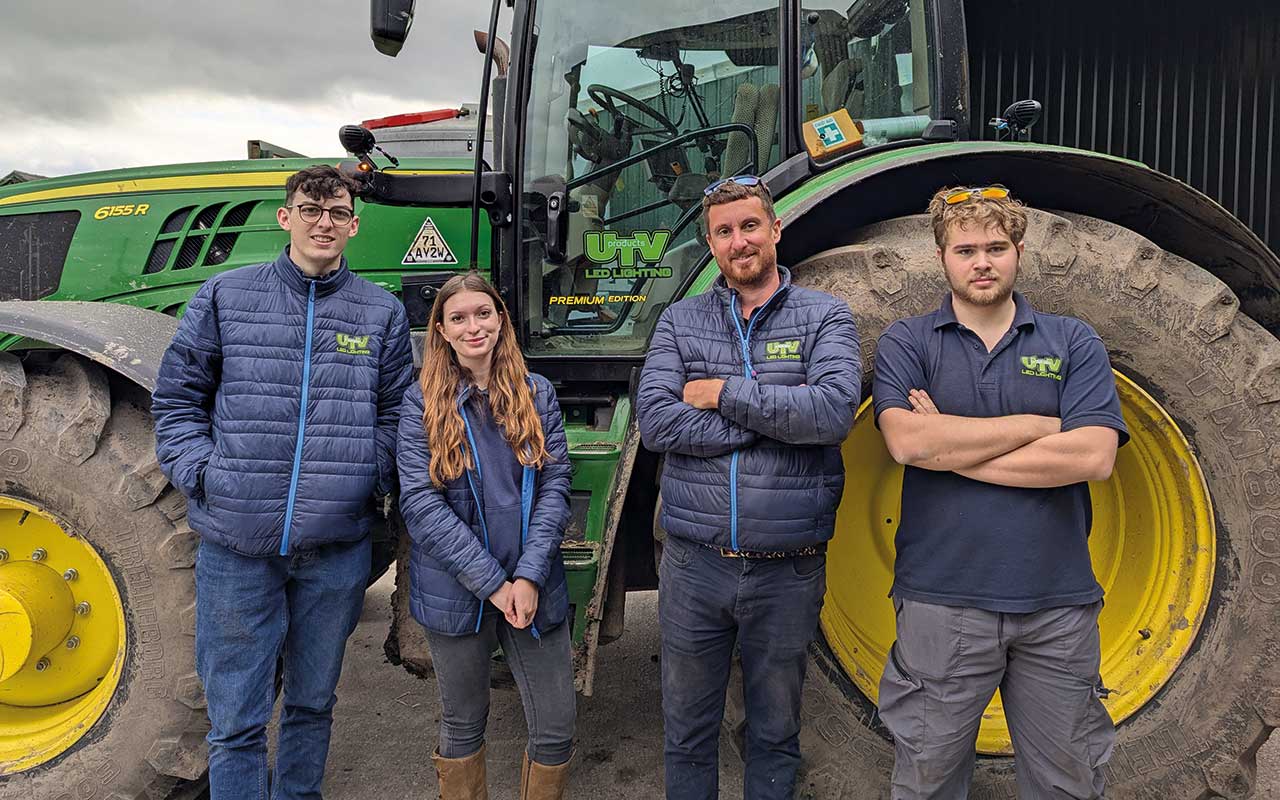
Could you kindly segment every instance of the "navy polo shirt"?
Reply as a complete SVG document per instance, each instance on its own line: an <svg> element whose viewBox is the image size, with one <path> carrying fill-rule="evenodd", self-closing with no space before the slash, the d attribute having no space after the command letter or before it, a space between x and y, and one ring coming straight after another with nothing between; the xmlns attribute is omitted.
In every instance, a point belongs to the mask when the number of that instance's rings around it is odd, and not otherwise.
<svg viewBox="0 0 1280 800"><path fill-rule="evenodd" d="M1014 613L1096 602L1104 594L1093 573L1088 550L1092 511L1088 482L1043 489L1008 487L972 480L955 473L905 466L901 512L896 538L894 595L922 602ZM1034 414L1061 418L1063 432L1090 425L1116 429L1121 446L1129 440L1105 346L1089 325L1077 319L1038 312L1015 291L1016 314L1009 330L990 353L977 334L957 321L949 294L936 312L893 322L881 335L876 355L873 394L876 419L888 408L912 409L907 392L917 388L926 390L941 413L971 417Z"/></svg>

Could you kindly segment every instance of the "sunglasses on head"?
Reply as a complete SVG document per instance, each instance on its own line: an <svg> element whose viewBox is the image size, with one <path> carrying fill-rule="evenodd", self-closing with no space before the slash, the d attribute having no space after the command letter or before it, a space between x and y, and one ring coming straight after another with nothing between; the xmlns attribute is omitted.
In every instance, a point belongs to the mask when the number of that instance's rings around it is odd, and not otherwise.
<svg viewBox="0 0 1280 800"><path fill-rule="evenodd" d="M944 202L948 205L955 205L975 198L990 199L999 199L1008 197L1010 193L1006 187L997 184L992 186L958 189L950 192L944 196Z"/></svg>
<svg viewBox="0 0 1280 800"><path fill-rule="evenodd" d="M734 177L723 178L708 185L704 190L704 195L709 197L726 184L731 183L749 187L762 184L762 179L753 175L739 175Z"/></svg>

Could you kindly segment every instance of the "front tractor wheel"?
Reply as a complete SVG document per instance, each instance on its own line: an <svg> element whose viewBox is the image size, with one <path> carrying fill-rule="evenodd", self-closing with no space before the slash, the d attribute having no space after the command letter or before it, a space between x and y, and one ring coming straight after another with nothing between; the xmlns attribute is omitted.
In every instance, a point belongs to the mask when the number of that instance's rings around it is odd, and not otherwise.
<svg viewBox="0 0 1280 800"><path fill-rule="evenodd" d="M1103 683L1112 690L1104 702L1118 726L1117 745L1107 768L1109 795L1170 800L1248 796L1254 779L1256 754L1280 718L1280 488L1273 439L1280 426L1280 342L1239 311L1238 300L1218 278L1127 230L1091 217L1033 211L1017 286L1039 310L1076 316L1094 326L1109 349L1132 442L1120 451L1111 480L1091 485L1094 523L1090 543L1095 573L1107 594L1101 618ZM878 684L895 632L889 592L902 477L864 406L845 445L846 487L829 556L828 592L807 693L804 741L809 792L820 799L886 796L893 744L874 712ZM871 225L852 234L849 245L815 255L795 268L795 282L845 298L857 315L869 375L876 336L894 319L933 311L947 290L925 217L909 217ZM983 718L973 798L1015 798L1009 731L997 696Z"/></svg>
<svg viewBox="0 0 1280 800"><path fill-rule="evenodd" d="M185 524L185 500L168 485L156 462L146 393L77 356L30 352L23 358L0 352L0 799L121 798L165 797L181 779L197 779L205 770L203 693L194 668L194 565L197 537Z"/></svg>

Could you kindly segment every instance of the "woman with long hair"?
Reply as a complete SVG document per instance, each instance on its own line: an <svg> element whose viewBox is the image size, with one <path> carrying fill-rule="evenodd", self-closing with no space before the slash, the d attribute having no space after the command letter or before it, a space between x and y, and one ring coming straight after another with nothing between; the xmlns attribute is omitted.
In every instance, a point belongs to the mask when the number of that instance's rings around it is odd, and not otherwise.
<svg viewBox="0 0 1280 800"><path fill-rule="evenodd" d="M563 796L571 758L576 707L571 660L567 589L560 547L569 512L570 467L561 412L551 382L527 371L505 304L485 278L473 273L448 279L433 303L419 383L406 393L400 420L397 457L401 487L400 506L412 543L410 564L411 614L425 627L441 698L439 742L433 757L443 800L487 799L484 734L488 715L491 653L500 644L519 687L529 729L519 794L522 800L556 800Z"/></svg>

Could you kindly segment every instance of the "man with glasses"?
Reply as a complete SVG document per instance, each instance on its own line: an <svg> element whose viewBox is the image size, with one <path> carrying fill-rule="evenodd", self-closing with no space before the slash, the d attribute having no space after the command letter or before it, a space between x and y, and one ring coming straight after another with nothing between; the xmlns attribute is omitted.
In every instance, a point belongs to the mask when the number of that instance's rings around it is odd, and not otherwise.
<svg viewBox="0 0 1280 800"><path fill-rule="evenodd" d="M188 521L201 538L196 565L196 659L208 703L210 792L214 800L268 798L267 736L280 663L283 705L271 798L320 798L337 684L346 642L359 617L370 568L375 493L387 494L393 486L394 446L401 398L411 380L412 360L405 309L392 295L350 272L342 251L358 229L352 183L329 165L307 167L288 179L277 219L290 241L276 261L223 272L204 283L194 296L163 359L152 401L159 461L166 476L188 499Z"/></svg>
<svg viewBox="0 0 1280 800"><path fill-rule="evenodd" d="M666 788L668 800L701 800L718 797L718 742L733 651L740 648L746 716L745 796L754 800L793 798L799 757L801 686L825 591L825 547L832 534L844 478L840 446L851 426L861 390L859 339L849 306L832 296L792 285L789 271L776 263L781 226L765 183L753 176L737 176L708 186L702 205L704 231L721 273L709 292L668 306L656 326L640 381L636 411L645 447L666 455L661 481L662 525L667 533L660 569L659 621L661 626Z"/></svg>
<svg viewBox="0 0 1280 800"><path fill-rule="evenodd" d="M1013 741L1018 795L1027 798L1101 798L1115 731L1102 701L1098 624L1103 592L1092 571L1088 547L1091 519L1089 481L1108 479L1119 447L1128 438L1106 349L1093 328L1078 319L1037 312L1015 288L1027 219L1024 208L1002 186L940 190L928 205L938 254L951 291L937 311L892 323L878 340L873 391L877 421L893 459L905 465L892 594L898 631L879 688L879 715L896 740L892 795L895 800L963 800L968 794L982 714L998 687Z"/></svg>

